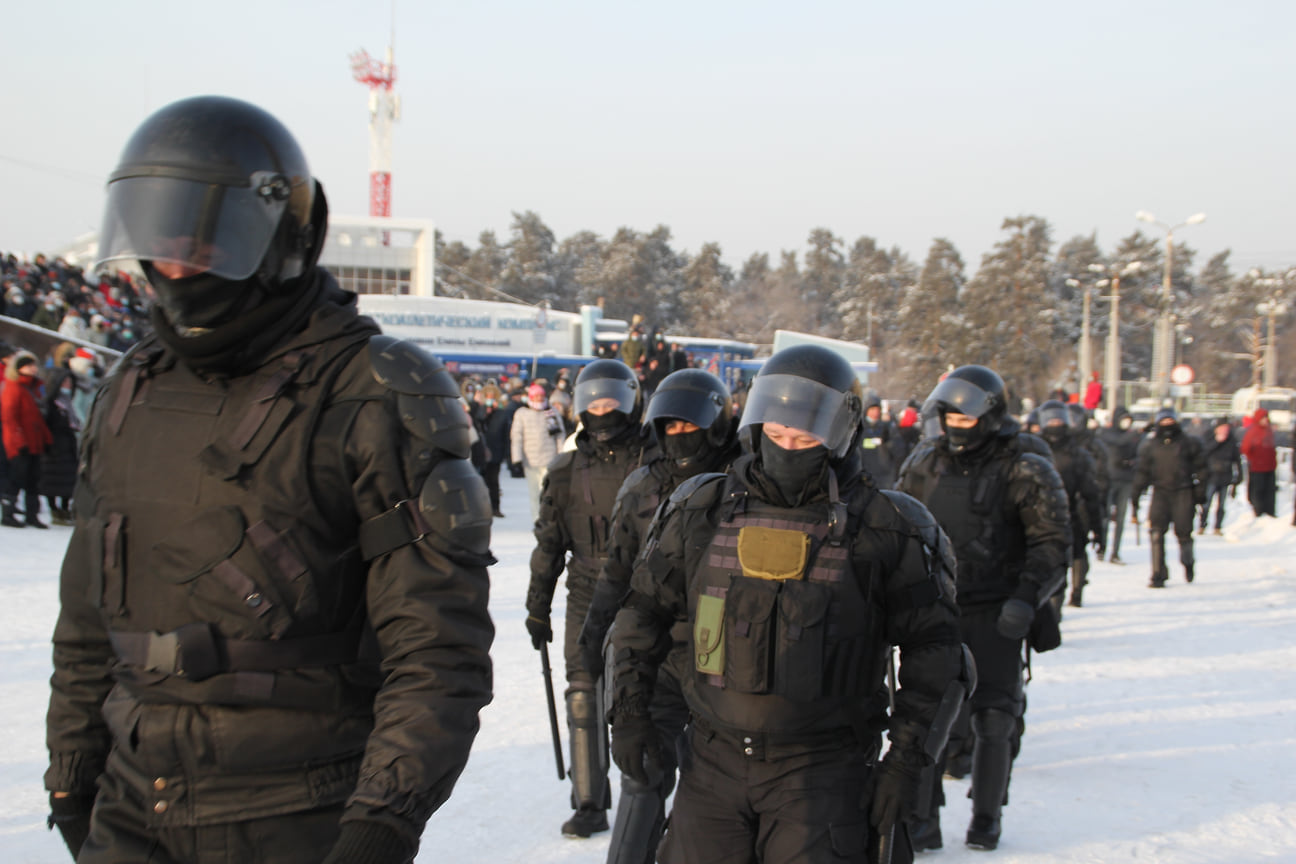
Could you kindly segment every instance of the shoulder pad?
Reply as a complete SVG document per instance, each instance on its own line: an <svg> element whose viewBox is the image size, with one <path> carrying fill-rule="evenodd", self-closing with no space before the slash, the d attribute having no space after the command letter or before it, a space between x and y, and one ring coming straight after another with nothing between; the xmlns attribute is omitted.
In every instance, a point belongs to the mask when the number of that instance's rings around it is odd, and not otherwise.
<svg viewBox="0 0 1296 864"><path fill-rule="evenodd" d="M1052 456L1052 449L1045 440L1035 434L1022 431L1016 436L1017 450L1021 453L1034 453L1051 460Z"/></svg>
<svg viewBox="0 0 1296 864"><path fill-rule="evenodd" d="M425 480L418 498L419 510L429 529L428 536L432 543L449 558L467 563L486 564L495 563L490 551L492 509L485 481L466 459L446 459L437 464Z"/></svg>
<svg viewBox="0 0 1296 864"><path fill-rule="evenodd" d="M387 388L398 393L456 398L460 396L459 388L440 360L414 343L380 333L369 340L370 359L375 378Z"/></svg>
<svg viewBox="0 0 1296 864"><path fill-rule="evenodd" d="M882 495L891 505L898 516L908 527L908 533L919 538L928 551L931 559L939 562L944 572L944 579L938 580L937 585L940 596L954 597L954 578L957 571L957 559L951 542L932 513L917 499L905 493L895 490L880 490Z"/></svg>
<svg viewBox="0 0 1296 864"><path fill-rule="evenodd" d="M413 343L385 335L379 335L369 339L369 357L375 379L396 395L396 406L402 424L418 441L460 459L469 457L471 448L469 428L471 421L459 400L459 392L452 377L439 360ZM423 448L417 455L425 463L434 454Z"/></svg>
<svg viewBox="0 0 1296 864"><path fill-rule="evenodd" d="M687 479L677 486L669 498L669 502L672 506L690 510L697 509L706 509L713 505L720 495L723 485L722 481L728 476L723 473L706 472Z"/></svg>
<svg viewBox="0 0 1296 864"><path fill-rule="evenodd" d="M578 451L572 450L565 450L558 453L550 462L546 470L548 474L552 474L556 471L560 471L569 470L574 462Z"/></svg>
<svg viewBox="0 0 1296 864"><path fill-rule="evenodd" d="M640 487L646 485L653 480L649 466L641 466L633 471L626 477L618 491L615 506L619 506L622 500L627 496L636 493Z"/></svg>
<svg viewBox="0 0 1296 864"><path fill-rule="evenodd" d="M1023 453L1015 463L1013 473L1015 477L1024 477L1030 481L1049 488L1065 488L1059 473L1050 459L1035 453Z"/></svg>

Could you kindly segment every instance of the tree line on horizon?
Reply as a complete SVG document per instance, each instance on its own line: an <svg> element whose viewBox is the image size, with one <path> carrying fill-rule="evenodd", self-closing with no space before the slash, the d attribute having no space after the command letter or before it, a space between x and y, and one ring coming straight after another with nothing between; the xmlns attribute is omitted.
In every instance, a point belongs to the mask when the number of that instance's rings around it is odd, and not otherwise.
<svg viewBox="0 0 1296 864"><path fill-rule="evenodd" d="M1150 375L1153 326L1163 304L1164 238L1135 231L1110 250L1101 249L1094 235L1078 235L1055 246L1049 221L1035 214L1004 218L1001 238L972 274L953 242L935 238L920 265L902 249L863 235L851 243L824 227L811 229L804 250L783 250L774 262L767 253L754 253L736 269L725 263L718 243L706 243L694 254L672 248L670 228L661 224L648 233L624 226L608 239L584 230L559 241L536 212L514 212L507 240L483 230L474 246L436 236L438 295L497 300L506 295L520 302L573 311L583 304L601 304L609 317L629 319L639 313L660 331L769 344L779 328L869 344L880 367L873 384L887 398L924 397L945 369L976 362L998 370L1017 396L1040 399L1057 387L1074 391L1085 291L1090 292L1093 368L1102 374L1110 316L1111 276L1120 274L1121 379L1144 381ZM1207 392L1228 392L1251 383L1267 334L1267 320L1256 311L1258 303L1286 303L1275 316L1280 384L1288 383L1280 361L1296 357L1296 330L1290 327L1296 308L1296 270L1233 272L1225 249L1194 272L1195 250L1176 242L1171 261L1177 362L1189 364Z"/></svg>

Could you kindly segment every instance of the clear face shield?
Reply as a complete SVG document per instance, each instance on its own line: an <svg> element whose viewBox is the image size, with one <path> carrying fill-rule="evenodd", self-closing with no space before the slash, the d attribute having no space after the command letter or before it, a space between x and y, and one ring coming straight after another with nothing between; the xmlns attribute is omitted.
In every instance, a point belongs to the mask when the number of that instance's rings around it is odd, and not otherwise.
<svg viewBox="0 0 1296 864"><path fill-rule="evenodd" d="M259 171L235 186L172 176L129 176L110 181L96 268L114 261L132 260L176 265L185 275L207 274L231 281L241 281L253 275L262 262L293 194L300 194L284 175ZM298 178L298 186L310 178Z"/></svg>
<svg viewBox="0 0 1296 864"><path fill-rule="evenodd" d="M757 375L751 385L740 422L740 430L755 424L776 423L806 432L825 445L835 459L843 457L853 438L856 425L857 397L800 376L780 374Z"/></svg>
<svg viewBox="0 0 1296 864"><path fill-rule="evenodd" d="M576 384L573 396L573 409L578 414L584 414L594 402L605 399L613 400L618 404L615 409L627 415L633 415L637 399L638 389L637 383L626 379L608 378L593 378Z"/></svg>

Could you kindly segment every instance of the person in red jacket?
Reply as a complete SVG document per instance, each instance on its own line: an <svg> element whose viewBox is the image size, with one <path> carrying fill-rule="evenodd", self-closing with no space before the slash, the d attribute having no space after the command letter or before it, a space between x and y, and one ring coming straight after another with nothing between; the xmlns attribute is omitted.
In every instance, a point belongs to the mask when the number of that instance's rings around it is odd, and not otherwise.
<svg viewBox="0 0 1296 864"><path fill-rule="evenodd" d="M1241 453L1247 459L1248 473L1248 497L1256 516L1276 516L1276 469L1277 465L1275 439L1266 409L1259 408L1255 412L1241 443Z"/></svg>
<svg viewBox="0 0 1296 864"><path fill-rule="evenodd" d="M0 424L3 428L3 444L9 464L9 481L3 497L0 524L11 527L24 527L13 515L19 490L25 494L26 526L48 528L39 519L39 499L40 455L52 442L52 436L40 410L41 383L35 356L29 352L19 350L6 368L4 385L0 392Z"/></svg>

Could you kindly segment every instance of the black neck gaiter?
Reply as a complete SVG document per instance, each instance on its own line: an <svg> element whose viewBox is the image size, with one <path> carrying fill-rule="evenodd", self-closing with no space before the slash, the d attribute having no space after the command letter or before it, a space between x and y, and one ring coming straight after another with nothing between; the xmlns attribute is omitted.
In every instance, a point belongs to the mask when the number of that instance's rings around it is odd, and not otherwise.
<svg viewBox="0 0 1296 864"><path fill-rule="evenodd" d="M765 439L760 445L761 473L775 488L787 506L799 506L824 489L824 473L828 466L828 449L822 445L798 450L787 450Z"/></svg>

